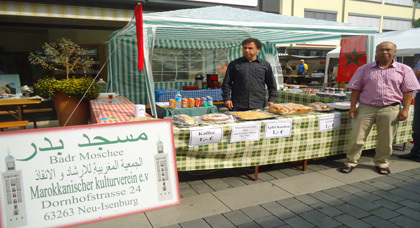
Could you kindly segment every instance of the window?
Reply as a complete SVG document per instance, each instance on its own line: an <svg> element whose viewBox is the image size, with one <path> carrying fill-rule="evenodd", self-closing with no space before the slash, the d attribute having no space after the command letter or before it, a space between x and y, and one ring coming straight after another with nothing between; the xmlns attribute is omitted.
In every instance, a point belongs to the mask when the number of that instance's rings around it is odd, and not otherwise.
<svg viewBox="0 0 420 228"><path fill-rule="evenodd" d="M305 9L305 13L304 17L306 18L310 18L324 20L333 21L337 21L337 12L331 11L325 11L309 9Z"/></svg>
<svg viewBox="0 0 420 228"><path fill-rule="evenodd" d="M196 75L203 75L217 73L221 66L227 66L228 62L228 49L206 50L184 49L166 49L158 48L154 50L152 61L152 69L154 77L154 81L156 82L184 80L194 80Z"/></svg>
<svg viewBox="0 0 420 228"><path fill-rule="evenodd" d="M410 29L411 27L411 22L410 20L391 18L385 18L384 16L383 23L383 31L388 31L403 30Z"/></svg>
<svg viewBox="0 0 420 228"><path fill-rule="evenodd" d="M385 0L385 3L390 4L400 5L405 6L411 6L409 7L413 6L413 0Z"/></svg>
<svg viewBox="0 0 420 228"><path fill-rule="evenodd" d="M349 14L349 23L359 25L364 25L374 27L376 28L379 33L380 30L380 26L381 18L379 17L367 15L363 15Z"/></svg>

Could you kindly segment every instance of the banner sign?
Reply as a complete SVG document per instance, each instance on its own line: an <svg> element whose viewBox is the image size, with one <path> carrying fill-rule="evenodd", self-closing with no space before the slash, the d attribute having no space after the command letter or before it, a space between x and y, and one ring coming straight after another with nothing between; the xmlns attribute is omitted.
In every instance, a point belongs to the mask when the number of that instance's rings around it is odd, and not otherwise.
<svg viewBox="0 0 420 228"><path fill-rule="evenodd" d="M203 127L191 128L190 130L190 134L189 147L204 145L212 144L221 142L223 138L223 126L217 126L215 127Z"/></svg>
<svg viewBox="0 0 420 228"><path fill-rule="evenodd" d="M252 123L236 124L232 126L231 136L230 141L230 143L233 143L243 141L256 141L260 140L260 138L261 122L255 122L257 123Z"/></svg>
<svg viewBox="0 0 420 228"><path fill-rule="evenodd" d="M290 119L287 120L271 121L265 123L265 139L278 138L290 137L292 133L292 127L293 121Z"/></svg>
<svg viewBox="0 0 420 228"><path fill-rule="evenodd" d="M0 133L0 193L0 205L1 227L45 227L70 226L112 218L180 204L180 198L172 126L171 120L152 120L154 121L132 122L114 124L92 125L6 132Z"/></svg>
<svg viewBox="0 0 420 228"><path fill-rule="evenodd" d="M341 126L341 113L331 113L333 114L328 114L320 115L319 118L318 122L319 124L319 132L327 131L340 128Z"/></svg>

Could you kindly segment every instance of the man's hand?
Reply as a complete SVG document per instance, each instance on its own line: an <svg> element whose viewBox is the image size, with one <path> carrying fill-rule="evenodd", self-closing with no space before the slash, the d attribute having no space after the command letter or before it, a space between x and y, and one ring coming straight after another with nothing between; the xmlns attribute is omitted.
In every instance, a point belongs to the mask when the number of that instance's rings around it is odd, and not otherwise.
<svg viewBox="0 0 420 228"><path fill-rule="evenodd" d="M351 107L349 111L349 116L352 120L353 119L357 117L357 108L355 107Z"/></svg>
<svg viewBox="0 0 420 228"><path fill-rule="evenodd" d="M227 107L230 111L231 110L233 109L233 105L232 101L226 101L224 102L226 109Z"/></svg>
<svg viewBox="0 0 420 228"><path fill-rule="evenodd" d="M275 104L273 103L275 102L267 102L267 106L269 107Z"/></svg>
<svg viewBox="0 0 420 228"><path fill-rule="evenodd" d="M399 122L400 121L403 121L407 119L408 117L408 110L404 110L404 109L400 111L397 118Z"/></svg>

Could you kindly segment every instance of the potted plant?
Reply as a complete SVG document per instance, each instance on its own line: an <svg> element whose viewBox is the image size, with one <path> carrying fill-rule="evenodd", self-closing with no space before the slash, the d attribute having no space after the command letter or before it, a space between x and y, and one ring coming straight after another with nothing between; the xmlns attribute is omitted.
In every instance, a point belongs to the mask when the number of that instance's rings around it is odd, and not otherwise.
<svg viewBox="0 0 420 228"><path fill-rule="evenodd" d="M41 51L30 53L29 60L32 64L41 66L45 69L54 71L55 76L59 76L60 73L66 77L57 80L54 76L39 79L34 85L35 94L47 99L53 99L58 117L60 126L71 125L87 124L90 114L88 101L97 98L100 90L99 86L92 77L86 77L83 72L91 68L94 62L90 59L84 57L88 51L67 38L60 38L57 43L45 43ZM75 74L82 72L82 77ZM70 114L71 118L69 119Z"/></svg>

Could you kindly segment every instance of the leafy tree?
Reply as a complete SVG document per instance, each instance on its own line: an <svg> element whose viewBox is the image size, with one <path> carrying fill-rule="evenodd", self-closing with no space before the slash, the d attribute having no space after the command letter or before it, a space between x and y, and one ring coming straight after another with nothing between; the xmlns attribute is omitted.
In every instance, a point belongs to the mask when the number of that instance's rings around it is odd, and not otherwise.
<svg viewBox="0 0 420 228"><path fill-rule="evenodd" d="M70 73L74 73L80 70L86 70L92 67L94 62L90 59L84 59L84 54L86 56L87 50L81 47L69 39L62 38L58 40L58 43L45 43L43 47L42 46L43 51L38 51L34 53L30 53L29 60L32 64L37 65L41 65L44 69L60 71L65 72L68 80L70 77Z"/></svg>
<svg viewBox="0 0 420 228"><path fill-rule="evenodd" d="M418 20L413 20L412 22L412 26L415 28L420 27L420 18L416 19ZM420 0L413 0L414 3L418 2L419 4L420 2Z"/></svg>

